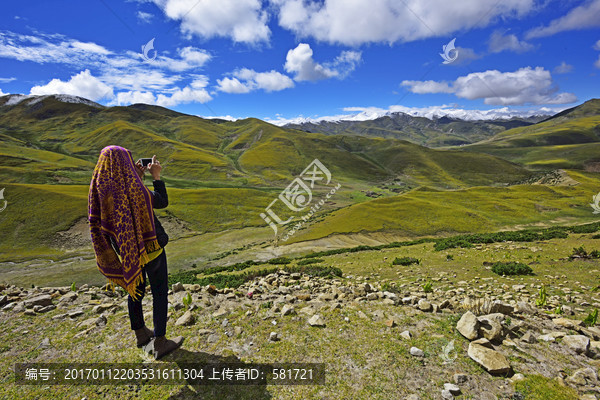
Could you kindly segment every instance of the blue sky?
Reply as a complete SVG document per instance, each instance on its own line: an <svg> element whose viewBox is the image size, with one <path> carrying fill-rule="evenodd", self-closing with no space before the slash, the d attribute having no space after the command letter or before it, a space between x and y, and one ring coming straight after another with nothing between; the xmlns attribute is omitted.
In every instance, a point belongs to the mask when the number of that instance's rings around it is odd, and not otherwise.
<svg viewBox="0 0 600 400"><path fill-rule="evenodd" d="M513 115L561 110L600 95L600 0L571 1L559 0L464 0L456 3L445 0L265 0L149 0L127 1L105 0L4 2L0 22L0 92L33 95L60 93L82 96L105 105L126 105L138 102L156 104L190 114L209 117L255 117L280 123L297 118L330 118L358 114L357 120L390 111L402 111L420 115L443 113L466 117L482 115L472 110L494 110L486 115ZM457 51L448 52L449 64L443 64L442 47L454 38ZM145 59L142 47L154 39Z"/></svg>

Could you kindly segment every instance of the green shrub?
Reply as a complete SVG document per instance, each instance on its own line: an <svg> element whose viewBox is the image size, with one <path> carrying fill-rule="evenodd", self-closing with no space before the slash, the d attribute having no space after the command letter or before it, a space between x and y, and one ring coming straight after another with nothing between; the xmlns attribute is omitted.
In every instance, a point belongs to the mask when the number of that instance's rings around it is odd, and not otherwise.
<svg viewBox="0 0 600 400"><path fill-rule="evenodd" d="M592 233L596 232L600 230L600 223L596 222L597 223L593 223L581 225L571 226L569 229L570 232L578 234L579 233Z"/></svg>
<svg viewBox="0 0 600 400"><path fill-rule="evenodd" d="M572 259L577 258L584 258L588 259L595 258L600 258L600 253L598 250L594 250L588 253L583 246L581 246L577 248L573 248L572 254L568 257Z"/></svg>
<svg viewBox="0 0 600 400"><path fill-rule="evenodd" d="M307 259L301 260L297 262L297 265L301 266L304 265L314 264L318 263L323 262L323 259L317 258L309 258Z"/></svg>
<svg viewBox="0 0 600 400"><path fill-rule="evenodd" d="M447 261L451 261L454 260L454 256L451 254L446 254L446 259Z"/></svg>
<svg viewBox="0 0 600 400"><path fill-rule="evenodd" d="M596 325L598 317L598 309L596 309L590 313L583 321L584 325L588 326L589 327Z"/></svg>
<svg viewBox="0 0 600 400"><path fill-rule="evenodd" d="M77 289L76 290L76 286L75 282L72 282L72 284L70 288L71 291L76 291Z"/></svg>
<svg viewBox="0 0 600 400"><path fill-rule="evenodd" d="M497 262L492 265L491 271L499 275L533 275L533 271L530 266L522 263L516 262Z"/></svg>
<svg viewBox="0 0 600 400"><path fill-rule="evenodd" d="M267 261L268 264L275 265L285 265L290 263L291 261L292 260L287 257L278 257Z"/></svg>
<svg viewBox="0 0 600 400"><path fill-rule="evenodd" d="M186 296L184 296L182 300L184 307L189 308L192 302L192 298L190 293L188 292L187 291Z"/></svg>
<svg viewBox="0 0 600 400"><path fill-rule="evenodd" d="M415 258L409 257L404 257L398 258L398 257L393 260L392 265L397 265L408 266L414 264L420 264L420 260Z"/></svg>
<svg viewBox="0 0 600 400"><path fill-rule="evenodd" d="M425 293L428 293L433 292L432 282L428 281L422 287Z"/></svg>
<svg viewBox="0 0 600 400"><path fill-rule="evenodd" d="M538 307L545 306L547 303L547 294L545 285L542 285L542 286L539 291L538 295L538 299L536 299L536 304Z"/></svg>

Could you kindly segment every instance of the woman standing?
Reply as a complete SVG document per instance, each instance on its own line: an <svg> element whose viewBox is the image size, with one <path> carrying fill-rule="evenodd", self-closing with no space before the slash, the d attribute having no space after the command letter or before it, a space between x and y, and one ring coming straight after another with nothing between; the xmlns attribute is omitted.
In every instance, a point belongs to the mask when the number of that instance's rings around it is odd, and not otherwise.
<svg viewBox="0 0 600 400"><path fill-rule="evenodd" d="M146 346L153 340L151 348L157 360L179 347L183 341L183 337L179 336L173 340L166 340L168 277L166 255L164 247L168 241L168 237L153 212L153 208L165 208L169 203L164 183L160 179L161 166L154 156L148 167L143 167L139 162L135 164L129 150L118 146L108 146L102 150L91 181L88 199L88 216L92 241L99 270L109 281L122 287L129 293L128 306L131 328L135 332L138 347ZM145 275L149 279L153 298L153 312L154 332L145 326L142 309L142 302L145 292L146 280ZM147 190L142 180L146 168L153 178L154 191Z"/></svg>

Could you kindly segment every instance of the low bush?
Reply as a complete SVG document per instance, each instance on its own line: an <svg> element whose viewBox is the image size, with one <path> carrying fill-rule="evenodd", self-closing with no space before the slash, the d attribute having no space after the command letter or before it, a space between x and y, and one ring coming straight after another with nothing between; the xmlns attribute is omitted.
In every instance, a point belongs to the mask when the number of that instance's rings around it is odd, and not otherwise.
<svg viewBox="0 0 600 400"><path fill-rule="evenodd" d="M499 275L533 275L533 271L531 267L525 264L517 262L497 262L492 265L492 272L493 272Z"/></svg>
<svg viewBox="0 0 600 400"><path fill-rule="evenodd" d="M408 266L414 264L420 264L420 260L415 258L409 257L402 257L400 258L395 258L392 263L392 265L397 265Z"/></svg>

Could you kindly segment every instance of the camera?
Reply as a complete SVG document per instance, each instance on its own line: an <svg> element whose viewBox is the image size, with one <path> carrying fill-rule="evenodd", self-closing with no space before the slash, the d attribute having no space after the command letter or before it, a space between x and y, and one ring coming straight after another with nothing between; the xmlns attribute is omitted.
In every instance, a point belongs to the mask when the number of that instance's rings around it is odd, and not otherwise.
<svg viewBox="0 0 600 400"><path fill-rule="evenodd" d="M152 158L141 158L137 161L141 162L142 167L146 167L147 166L151 163L152 163Z"/></svg>

